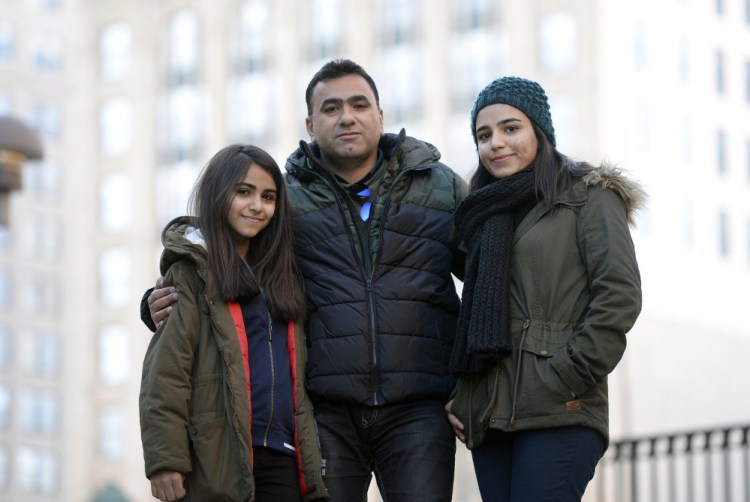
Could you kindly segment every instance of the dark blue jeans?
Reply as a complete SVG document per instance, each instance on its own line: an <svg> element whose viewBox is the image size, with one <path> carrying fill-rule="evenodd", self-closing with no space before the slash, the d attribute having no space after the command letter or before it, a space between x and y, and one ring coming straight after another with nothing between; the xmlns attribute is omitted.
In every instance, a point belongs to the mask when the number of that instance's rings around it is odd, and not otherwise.
<svg viewBox="0 0 750 502"><path fill-rule="evenodd" d="M473 462L483 502L540 502L544 501L565 502L580 501L587 485L594 475L595 468L604 451L604 439L598 431L585 427L578 426L511 432L489 430L484 442L472 451Z"/></svg>
<svg viewBox="0 0 750 502"><path fill-rule="evenodd" d="M373 471L384 502L431 502L450 501L452 497L455 457L455 437L448 422L443 403L431 400L374 407L337 403L315 403L315 415L318 426L324 463L324 480L331 496L331 502L366 501Z"/></svg>

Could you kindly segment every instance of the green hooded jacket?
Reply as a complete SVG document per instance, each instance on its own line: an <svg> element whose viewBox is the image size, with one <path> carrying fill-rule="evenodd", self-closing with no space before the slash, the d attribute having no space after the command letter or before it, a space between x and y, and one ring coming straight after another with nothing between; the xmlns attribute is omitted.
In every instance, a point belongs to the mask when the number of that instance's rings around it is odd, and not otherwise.
<svg viewBox="0 0 750 502"><path fill-rule="evenodd" d="M626 346L626 334L632 327L641 310L641 283L634 247L628 226L633 224L634 212L645 203L645 194L638 184L624 177L618 169L605 165L589 168L563 191L551 210L540 202L521 221L514 234L510 268L510 302L513 355L500 359L493 370L459 377L450 411L464 424L467 448L475 448L481 444L488 428L509 431L579 425L597 429L608 443L608 397L607 376L620 361Z"/></svg>
<svg viewBox="0 0 750 502"><path fill-rule="evenodd" d="M150 478L157 471L168 470L185 474L186 501L214 501L251 502L255 500L252 461L250 386L245 329L239 304L208 297L205 287L206 253L203 241L193 219L180 216L167 225L162 235L164 250L159 264L166 283L175 286L180 296L169 317L152 338L144 358L140 399L140 417L146 476ZM303 323L299 320L288 324L288 343L294 388L295 442L302 501L327 500L327 493L322 480L321 456L312 406L304 387L305 355Z"/></svg>

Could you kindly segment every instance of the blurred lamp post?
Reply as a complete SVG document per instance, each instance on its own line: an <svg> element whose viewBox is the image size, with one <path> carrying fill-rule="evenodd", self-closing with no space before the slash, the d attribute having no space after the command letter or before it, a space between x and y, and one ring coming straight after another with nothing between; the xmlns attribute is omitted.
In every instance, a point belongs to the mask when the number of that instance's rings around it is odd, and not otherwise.
<svg viewBox="0 0 750 502"><path fill-rule="evenodd" d="M42 159L43 151L40 139L36 132L23 122L10 116L0 116L0 225L7 225L10 219L9 206L10 192L22 188L22 177L21 168L27 160Z"/></svg>

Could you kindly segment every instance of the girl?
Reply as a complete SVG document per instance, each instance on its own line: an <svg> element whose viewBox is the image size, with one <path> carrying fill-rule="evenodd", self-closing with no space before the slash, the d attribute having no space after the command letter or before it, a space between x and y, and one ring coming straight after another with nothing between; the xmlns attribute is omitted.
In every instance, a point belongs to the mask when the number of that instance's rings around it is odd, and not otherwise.
<svg viewBox="0 0 750 502"><path fill-rule="evenodd" d="M209 162L194 187L190 206L194 217L179 217L169 223L161 235L164 249L159 266L167 284L173 285L182 297L150 342L144 361L140 398L140 419L146 471L155 497L161 500L232 501L322 500L327 496L321 477L321 459L311 405L304 389L305 356L302 320L305 309L302 283L293 256L291 224L284 182L278 166L266 152L254 146L233 145L220 150Z"/></svg>
<svg viewBox="0 0 750 502"><path fill-rule="evenodd" d="M611 167L575 163L555 149L555 135L546 94L538 83L515 77L497 79L479 93L470 115L479 162L470 184L471 192L457 210L455 227L467 250L466 272L458 330L450 366L458 378L453 400L446 407L456 435L470 447L481 494L484 501L579 501L608 442L608 408L607 377L624 353L627 332L631 329L641 309L641 284L635 253L628 227L645 196L639 186Z"/></svg>

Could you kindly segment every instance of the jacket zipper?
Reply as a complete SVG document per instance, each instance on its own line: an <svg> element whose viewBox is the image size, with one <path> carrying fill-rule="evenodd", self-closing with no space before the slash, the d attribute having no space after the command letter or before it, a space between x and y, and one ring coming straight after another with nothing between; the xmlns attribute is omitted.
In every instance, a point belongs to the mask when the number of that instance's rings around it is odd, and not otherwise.
<svg viewBox="0 0 750 502"><path fill-rule="evenodd" d="M264 447L268 447L268 438L275 413L275 367L274 354L272 342L273 326L270 312L268 312L268 345L271 370L271 393L270 391L271 407L270 414L267 426L264 434L263 443Z"/></svg>
<svg viewBox="0 0 750 502"><path fill-rule="evenodd" d="M514 384L512 403L512 410L510 422L510 426L515 426L517 421L516 418L516 408L522 362L523 348L526 335L527 335L530 324L530 320L524 320L523 328L523 332L518 350L518 359Z"/></svg>

